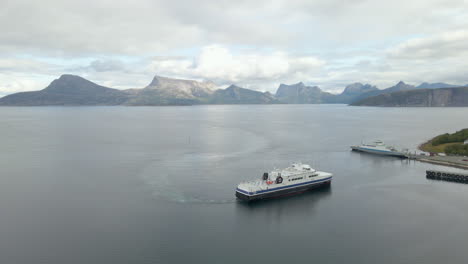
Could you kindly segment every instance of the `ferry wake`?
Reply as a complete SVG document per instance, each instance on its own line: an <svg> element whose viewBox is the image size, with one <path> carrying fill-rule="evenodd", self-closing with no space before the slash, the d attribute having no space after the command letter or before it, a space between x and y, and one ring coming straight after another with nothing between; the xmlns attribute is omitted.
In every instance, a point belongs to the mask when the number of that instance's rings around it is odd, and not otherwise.
<svg viewBox="0 0 468 264"><path fill-rule="evenodd" d="M236 193L237 198L244 201L251 201L298 194L318 187L330 185L332 178L332 174L327 172L318 171L310 167L309 165L300 163L293 163L290 167L283 169L278 169L274 170L269 173L265 172L261 179L247 182L242 182L237 186Z"/></svg>

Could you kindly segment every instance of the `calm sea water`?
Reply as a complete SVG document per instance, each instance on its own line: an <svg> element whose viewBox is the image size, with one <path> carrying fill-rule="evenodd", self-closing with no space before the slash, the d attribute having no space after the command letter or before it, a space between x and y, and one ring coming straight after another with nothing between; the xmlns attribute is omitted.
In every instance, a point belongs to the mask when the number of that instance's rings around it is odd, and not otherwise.
<svg viewBox="0 0 468 264"><path fill-rule="evenodd" d="M426 180L424 170L444 167L350 152L349 145L377 139L415 150L418 144L435 135L468 127L468 108L382 108L350 107L342 105L281 105L251 106L144 107L54 107L0 108L0 263L101 263L299 263L466 263L468 259L468 185ZM294 197L251 204L238 203L234 198L234 190L238 182L258 177L266 170L288 166L292 161L301 161L335 174L331 188Z"/></svg>

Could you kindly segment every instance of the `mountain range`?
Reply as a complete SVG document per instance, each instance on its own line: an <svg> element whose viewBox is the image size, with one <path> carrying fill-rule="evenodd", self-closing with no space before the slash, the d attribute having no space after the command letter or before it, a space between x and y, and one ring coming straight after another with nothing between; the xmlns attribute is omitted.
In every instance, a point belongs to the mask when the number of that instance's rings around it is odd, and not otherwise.
<svg viewBox="0 0 468 264"><path fill-rule="evenodd" d="M21 92L13 94L0 98L0 105L36 106L47 105L119 105L123 104L128 100L129 94L121 90L104 87L77 76L71 75L62 75L60 78L53 81L44 89L39 91Z"/></svg>
<svg viewBox="0 0 468 264"><path fill-rule="evenodd" d="M389 98L380 96L403 91L438 89L442 87L446 89L458 86L442 83L423 83L418 86L408 85L401 81L394 86L381 90L369 84L355 83L346 86L341 94L334 94L323 91L317 86L308 86L301 82L291 85L281 84L274 95L268 92L261 92L232 85L224 89L220 89L217 85L209 81L200 81L176 79L156 76L145 88L120 90L102 86L75 75L64 74L40 91L22 92L8 95L0 99L0 105L7 106L34 106L57 105L181 105L208 104L273 104L277 103L290 104L307 104L336 103L360 105L366 105L369 101L362 101L372 97Z"/></svg>
<svg viewBox="0 0 468 264"><path fill-rule="evenodd" d="M375 106L398 107L455 107L468 106L468 87L449 87L451 88L418 89L388 93L366 98L350 104L356 106Z"/></svg>

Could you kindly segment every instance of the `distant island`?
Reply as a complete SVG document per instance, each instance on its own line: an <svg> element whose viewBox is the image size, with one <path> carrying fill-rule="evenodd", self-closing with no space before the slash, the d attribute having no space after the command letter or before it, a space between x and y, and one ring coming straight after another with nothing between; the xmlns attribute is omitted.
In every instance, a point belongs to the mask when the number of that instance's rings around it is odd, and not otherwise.
<svg viewBox="0 0 468 264"><path fill-rule="evenodd" d="M221 90L214 82L177 79L156 76L146 87L122 90L102 86L75 75L65 74L52 82L45 88L39 91L23 92L13 94L0 98L0 106L63 106L68 105L84 106L117 105L140 106L175 105L226 104L347 104L359 106L468 106L468 87L459 88L455 85L440 83L423 83L418 86L408 85L401 81L394 86L382 90L369 84L355 83L346 86L342 93L334 94L323 91L317 86L308 86L301 82L289 85L285 84L280 84L275 94L248 89L233 85Z"/></svg>
<svg viewBox="0 0 468 264"><path fill-rule="evenodd" d="M419 147L422 151L433 153L444 153L450 155L468 156L468 128L466 128L451 134L448 133L437 136L427 142L423 144Z"/></svg>

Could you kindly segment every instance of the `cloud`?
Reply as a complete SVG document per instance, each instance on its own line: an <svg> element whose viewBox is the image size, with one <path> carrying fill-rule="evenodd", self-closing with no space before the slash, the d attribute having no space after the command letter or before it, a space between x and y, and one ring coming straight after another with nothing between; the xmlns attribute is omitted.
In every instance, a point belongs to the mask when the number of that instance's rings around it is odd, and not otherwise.
<svg viewBox="0 0 468 264"><path fill-rule="evenodd" d="M77 74L103 85L119 88L137 88L146 86L155 74L188 79L210 79L222 85L234 83L248 88L273 91L280 82L291 83L301 81L335 92L341 91L345 85L356 81L367 82L385 88L400 80L416 84L421 81L440 81L456 83L468 83L466 72L468 57L467 51L468 3L464 0L369 1L365 0L295 0L221 1L201 0L196 1L136 0L131 2L123 0L85 0L81 1L61 0L32 1L28 0L2 1L0 16L0 93L40 89L63 73Z"/></svg>
<svg viewBox="0 0 468 264"><path fill-rule="evenodd" d="M217 43L227 46L236 45L258 46L280 50L306 51L310 49L330 49L356 47L372 44L379 45L410 35L431 33L435 30L439 30L454 27L462 28L468 25L465 15L468 11L468 5L462 0L367 1L363 0L352 1L334 0L323 1L295 0L221 1L201 0L196 1L138 0L133 1L117 0L85 0L81 1L59 0L32 1L27 0L3 1L0 13L0 52L24 52L54 56L113 55L117 54L138 55L164 55L178 49L201 47Z"/></svg>
<svg viewBox="0 0 468 264"><path fill-rule="evenodd" d="M120 71L124 69L124 65L121 61L112 59L108 60L95 60L91 62L90 67L91 69L96 71L99 72L119 71Z"/></svg>
<svg viewBox="0 0 468 264"><path fill-rule="evenodd" d="M51 81L46 78L42 78L42 76L33 75L29 74L30 75L18 74L8 74L0 73L0 96L8 95L12 93L43 89Z"/></svg>
<svg viewBox="0 0 468 264"><path fill-rule="evenodd" d="M262 52L251 50L233 50L221 45L210 45L202 48L196 56L158 56L129 62L117 59L107 58L92 60L86 65L82 66L75 62L71 65L61 64L54 65L54 70L43 71L42 67L48 63L34 60L19 60L10 62L6 64L0 60L0 69L6 65L14 71L21 72L28 72L34 75L41 75L52 80L64 73L77 74L103 85L118 88L140 88L146 86L155 74L168 77L203 80L210 80L222 86L234 84L254 89L274 91L280 83L290 83L302 81L309 82L314 80L318 75L323 74L323 70L326 64L324 60L308 55L296 55L281 51ZM20 90L24 90L23 86L13 85ZM4 81L4 83L12 82L11 78ZM30 88L38 89L37 84ZM10 88L3 91L13 91Z"/></svg>
<svg viewBox="0 0 468 264"><path fill-rule="evenodd" d="M56 75L57 65L35 59L27 58L5 57L0 59L0 96L6 95L11 93L42 89L49 83L49 76Z"/></svg>
<svg viewBox="0 0 468 264"><path fill-rule="evenodd" d="M458 30L456 31L447 32L427 37L419 37L410 39L396 46L395 48L389 49L388 54L392 59L406 59L404 60L413 59L423 60L444 59L458 57L467 53L468 51L468 30Z"/></svg>
<svg viewBox="0 0 468 264"><path fill-rule="evenodd" d="M50 63L49 63L34 59L10 57L0 58L0 72L5 74L8 73L42 73L46 74L51 72L56 66Z"/></svg>
<svg viewBox="0 0 468 264"><path fill-rule="evenodd" d="M254 14L262 7L255 5L257 9L251 10L252 4L226 1L185 1L139 0L132 2L121 0L68 1L50 0L44 2L17 0L3 3L0 18L0 51L7 52L17 51L60 56L73 56L87 54L127 54L136 55L166 52L175 48L187 48L206 45L207 43L220 42L232 44L241 44L287 43L285 38L277 38L278 34L288 37L288 31L278 28L273 32L268 21L263 21ZM10 25L15 25L13 31Z"/></svg>
<svg viewBox="0 0 468 264"><path fill-rule="evenodd" d="M276 83L286 81L300 81L304 78L312 78L314 74L320 71L325 64L325 62L313 56L294 56L282 51L277 51L269 53L254 53L250 52L235 54L227 48L219 45L210 45L202 49L199 55L192 59L188 58L170 59L172 58L156 58L149 64L149 71L162 75L181 77L189 77L199 79L211 80L224 85L235 83L241 85L248 87L255 87L270 90L274 87L266 87L272 83Z"/></svg>

